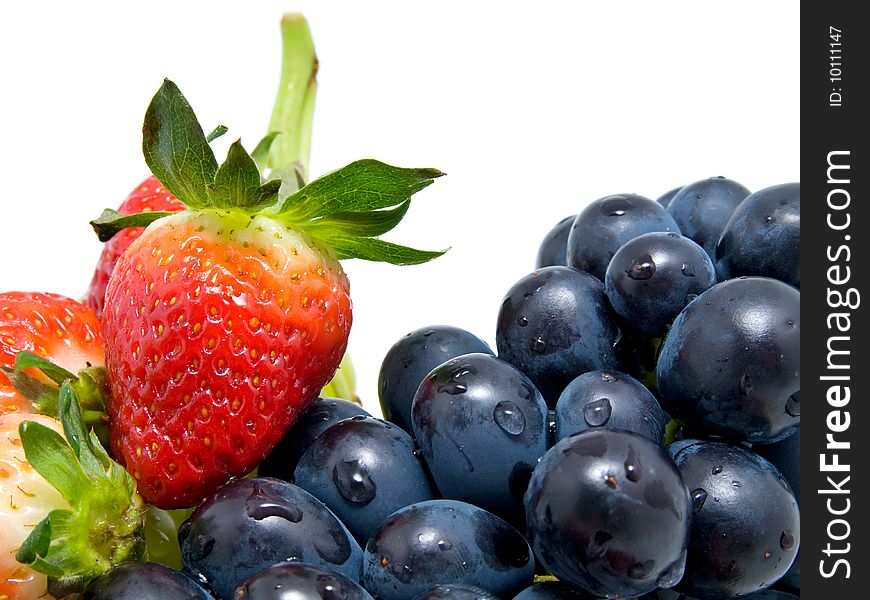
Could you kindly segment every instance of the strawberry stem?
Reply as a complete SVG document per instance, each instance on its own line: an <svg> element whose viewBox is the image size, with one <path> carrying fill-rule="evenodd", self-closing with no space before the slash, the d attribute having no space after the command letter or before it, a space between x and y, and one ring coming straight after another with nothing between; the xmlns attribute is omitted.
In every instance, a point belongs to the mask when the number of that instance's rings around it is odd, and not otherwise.
<svg viewBox="0 0 870 600"><path fill-rule="evenodd" d="M270 132L280 132L271 145L268 164L274 174L286 176L297 168L304 180L308 181L308 168L314 107L317 88L316 75L318 66L312 37L307 21L300 13L285 14L281 21L282 43L282 66L278 92L269 126Z"/></svg>

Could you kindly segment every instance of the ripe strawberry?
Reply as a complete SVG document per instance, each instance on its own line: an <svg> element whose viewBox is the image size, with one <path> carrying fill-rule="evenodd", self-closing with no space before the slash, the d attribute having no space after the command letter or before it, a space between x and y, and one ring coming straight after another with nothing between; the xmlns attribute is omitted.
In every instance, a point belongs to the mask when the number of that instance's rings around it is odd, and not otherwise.
<svg viewBox="0 0 870 600"><path fill-rule="evenodd" d="M7 370L14 367L16 354L20 351L33 353L74 373L91 366L100 367L104 362L99 320L91 309L76 301L57 294L17 292L0 293L0 415L13 412L45 412L48 407L39 407L39 398L33 395L29 396L16 390L8 376ZM41 382L50 380L37 372L32 372Z"/></svg>
<svg viewBox="0 0 870 600"><path fill-rule="evenodd" d="M59 421L45 416L20 413L0 415L0 523L0 598L11 600L32 600L74 592L116 564L143 556L145 548L143 533L144 510L129 474L110 460L94 434L87 432L73 387L66 381L59 391Z"/></svg>
<svg viewBox="0 0 870 600"><path fill-rule="evenodd" d="M359 161L319 179L279 200L277 179L262 184L256 164L237 140L230 148L226 162L219 167L192 110L176 86L167 80L154 98L145 117L143 148L151 172L189 209L154 221L119 259L108 285L102 322L110 390L109 411L112 449L137 481L141 495L162 509L192 505L231 477L243 475L259 464L332 376L344 352L352 320L348 281L337 259L355 257L407 265L423 262L442 254L411 249L377 239L402 219L412 196L442 174L433 169L401 169L371 160ZM108 212L93 224L105 236L134 219ZM148 217L139 215L137 226Z"/></svg>
<svg viewBox="0 0 870 600"><path fill-rule="evenodd" d="M102 314L106 287L110 276L119 257L136 238L140 236L144 228L140 227L129 227L114 237L104 245L89 287L83 300L86 305L94 309L98 316ZM182 210L184 206L152 175L147 178L131 192L118 209L119 213L126 215L151 211L160 212L166 211L171 212Z"/></svg>

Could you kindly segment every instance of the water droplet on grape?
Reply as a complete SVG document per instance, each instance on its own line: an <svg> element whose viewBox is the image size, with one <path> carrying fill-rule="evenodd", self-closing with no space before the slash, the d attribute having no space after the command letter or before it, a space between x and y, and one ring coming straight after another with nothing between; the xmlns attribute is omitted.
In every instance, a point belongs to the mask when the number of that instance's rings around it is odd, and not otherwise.
<svg viewBox="0 0 870 600"><path fill-rule="evenodd" d="M609 199L603 202L600 207L601 211L605 216L618 217L624 216L632 205L632 203L626 197L618 196Z"/></svg>
<svg viewBox="0 0 870 600"><path fill-rule="evenodd" d="M648 578L654 570L656 562L651 559L641 562L636 562L633 566L628 569L627 574L629 578L639 580Z"/></svg>
<svg viewBox="0 0 870 600"><path fill-rule="evenodd" d="M693 265L687 263L683 263L681 267L681 272L683 276L690 277L695 277L696 273L695 269Z"/></svg>
<svg viewBox="0 0 870 600"><path fill-rule="evenodd" d="M493 409L493 417L498 426L504 431L510 435L514 436L519 435L524 431L526 423L524 415L514 403L509 401L499 401Z"/></svg>
<svg viewBox="0 0 870 600"><path fill-rule="evenodd" d="M744 374L740 379L738 386L739 393L744 396L748 396L751 392L753 388L753 382L748 374Z"/></svg>
<svg viewBox="0 0 870 600"><path fill-rule="evenodd" d="M695 488L691 493L691 498L693 510L696 513L701 510L705 502L708 497L707 491L702 488Z"/></svg>
<svg viewBox="0 0 870 600"><path fill-rule="evenodd" d="M583 414L585 422L591 427L600 427L607 423L612 414L612 406L610 401L607 397L594 400L586 404L583 409Z"/></svg>
<svg viewBox="0 0 870 600"><path fill-rule="evenodd" d="M316 588L322 600L344 600L348 597L340 581L329 575L323 574L317 576Z"/></svg>
<svg viewBox="0 0 870 600"><path fill-rule="evenodd" d="M264 489L258 485L255 485L250 495L246 501L245 508L249 517L259 521L271 517L276 517L284 519L293 523L297 523L302 520L303 514L300 508L294 504L291 504L280 496Z"/></svg>
<svg viewBox="0 0 870 600"><path fill-rule="evenodd" d="M333 467L332 478L333 482L341 496L346 500L355 504L366 505L376 497L377 487L366 467L361 461L355 459L339 462Z"/></svg>
<svg viewBox="0 0 870 600"><path fill-rule="evenodd" d="M683 577L685 570L687 558L687 552L684 550L678 559L669 565L667 569L661 574L657 580L658 587L667 589L672 587L678 583Z"/></svg>
<svg viewBox="0 0 870 600"><path fill-rule="evenodd" d="M796 539L794 534L791 530L787 529L782 532L780 539L780 545L781 549L787 551L793 548L795 544Z"/></svg>
<svg viewBox="0 0 870 600"><path fill-rule="evenodd" d="M800 407L799 392L790 396L787 400L785 409L787 414L793 417L800 417Z"/></svg>
<svg viewBox="0 0 870 600"><path fill-rule="evenodd" d="M649 254L645 254L637 258L636 258L630 268L625 270L625 272L630 279L637 280L647 280L653 277L656 270L656 266L652 258Z"/></svg>
<svg viewBox="0 0 870 600"><path fill-rule="evenodd" d="M625 472L628 480L634 482L638 482L641 477L641 470L640 457L633 446L629 446L629 452L626 460L624 463Z"/></svg>
<svg viewBox="0 0 870 600"><path fill-rule="evenodd" d="M446 384L441 385L437 388L439 393L446 393L452 395L458 395L467 392L467 386L462 384L456 383L451 382Z"/></svg>
<svg viewBox="0 0 870 600"><path fill-rule="evenodd" d="M540 336L536 336L533 340L531 344L531 349L538 353L543 353L546 349L546 341Z"/></svg>
<svg viewBox="0 0 870 600"><path fill-rule="evenodd" d="M521 315L517 318L517 322L520 327L524 327L528 325L528 320L525 316Z"/></svg>

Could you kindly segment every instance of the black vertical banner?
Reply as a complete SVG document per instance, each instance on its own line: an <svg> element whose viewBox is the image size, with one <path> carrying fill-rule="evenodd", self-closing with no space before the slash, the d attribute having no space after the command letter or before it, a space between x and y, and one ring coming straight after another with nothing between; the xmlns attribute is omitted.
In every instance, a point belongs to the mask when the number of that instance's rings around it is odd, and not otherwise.
<svg viewBox="0 0 870 600"><path fill-rule="evenodd" d="M865 302L870 302L867 270L870 217L868 190L868 96L865 88L870 64L870 25L857 14L860 3L836 2L803 3L801 19L801 175L804 199L801 244L802 346L801 491L801 598L847 600L869 597L867 579L869 538L865 523L870 504L870 436L868 334Z"/></svg>

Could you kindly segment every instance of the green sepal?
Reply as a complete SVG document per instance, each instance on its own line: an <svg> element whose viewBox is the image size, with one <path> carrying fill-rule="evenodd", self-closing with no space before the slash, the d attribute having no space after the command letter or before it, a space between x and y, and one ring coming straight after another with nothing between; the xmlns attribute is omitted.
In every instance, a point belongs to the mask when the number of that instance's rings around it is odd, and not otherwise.
<svg viewBox="0 0 870 600"><path fill-rule="evenodd" d="M337 236L372 237L381 235L393 229L404 217L410 206L410 200L406 200L397 207L392 209L387 209L365 213L349 212L336 213L330 216L310 222L306 227L306 231L317 237L319 229L326 229L328 233Z"/></svg>
<svg viewBox="0 0 870 600"><path fill-rule="evenodd" d="M295 222L317 219L344 212L366 212L391 207L406 201L413 195L433 183L434 179L444 175L440 170L428 168L419 169L395 167L373 159L361 159L319 178L283 200L277 212Z"/></svg>
<svg viewBox="0 0 870 600"><path fill-rule="evenodd" d="M18 428L27 461L46 481L56 488L69 504L69 508L53 510L34 530L16 554L18 560L55 580L56 589L76 591L114 566L128 560L140 560L146 556L143 531L144 509L131 476L119 465L110 459L94 432L89 432L82 418L82 410L71 381L62 383L59 399L59 414L65 438L49 427L32 421L23 421Z"/></svg>
<svg viewBox="0 0 870 600"><path fill-rule="evenodd" d="M24 372L19 372L14 368L0 364L0 370L2 370L12 384L15 389L31 402L38 413L55 417L57 416L57 405L58 387L39 380Z"/></svg>
<svg viewBox="0 0 870 600"><path fill-rule="evenodd" d="M211 142L228 132L228 127L222 125L218 125L215 129L210 132L206 137L207 142Z"/></svg>
<svg viewBox="0 0 870 600"><path fill-rule="evenodd" d="M33 564L40 560L48 554L52 536L51 529L51 520L50 516L45 516L34 528L22 544L16 553L15 558L18 562L26 564ZM56 577L64 574L58 568L59 573L49 574Z"/></svg>
<svg viewBox="0 0 870 600"><path fill-rule="evenodd" d="M61 386L58 405L59 418L61 422L67 442L75 454L77 459L87 476L91 478L98 478L104 474L109 465L108 457L104 452L98 456L91 434L84 421L81 407L78 402L74 400L74 393L69 383L67 382Z"/></svg>
<svg viewBox="0 0 870 600"><path fill-rule="evenodd" d="M104 443L108 441L108 427L106 413L107 381L105 367L89 365L74 374L38 355L25 351L20 351L15 357L15 368L0 365L0 371L5 373L15 389L32 403L37 413L59 419L59 398L61 394L61 384L68 382L83 409L82 414L85 424L93 428ZM38 369L55 383L45 382L25 372L25 369Z"/></svg>
<svg viewBox="0 0 870 600"><path fill-rule="evenodd" d="M215 174L214 181L207 186L210 205L217 208L247 208L253 205L262 204L264 200L260 196L259 192L260 184L260 173L254 160L243 148L240 140L236 140L229 148L226 160L220 166ZM278 198L276 189L273 200Z"/></svg>
<svg viewBox="0 0 870 600"><path fill-rule="evenodd" d="M276 131L269 133L260 140L252 152L251 156L257 165L258 169L262 172L266 169L267 164L271 147L276 137L281 133Z"/></svg>
<svg viewBox="0 0 870 600"><path fill-rule="evenodd" d="M149 169L166 188L190 209L207 207L208 185L213 183L218 169L217 161L205 135L190 105L177 86L166 78L148 107L143 124L143 153Z"/></svg>
<svg viewBox="0 0 870 600"><path fill-rule="evenodd" d="M166 216L173 214L172 212L155 211L138 213L125 215L115 210L106 208L97 219L89 222L101 242L107 242L116 234L125 228L134 227L146 227L155 221Z"/></svg>
<svg viewBox="0 0 870 600"><path fill-rule="evenodd" d="M356 258L379 262L384 262L395 265L412 265L424 263L439 257L448 251L448 249L436 251L420 250L396 244L375 238L331 238L327 239L329 244L335 251L339 259Z"/></svg>
<svg viewBox="0 0 870 600"><path fill-rule="evenodd" d="M37 368L53 381L59 385L69 379L77 379L74 374L36 354L26 351L21 351L16 354L15 361L15 369L16 373L20 373L28 368Z"/></svg>

